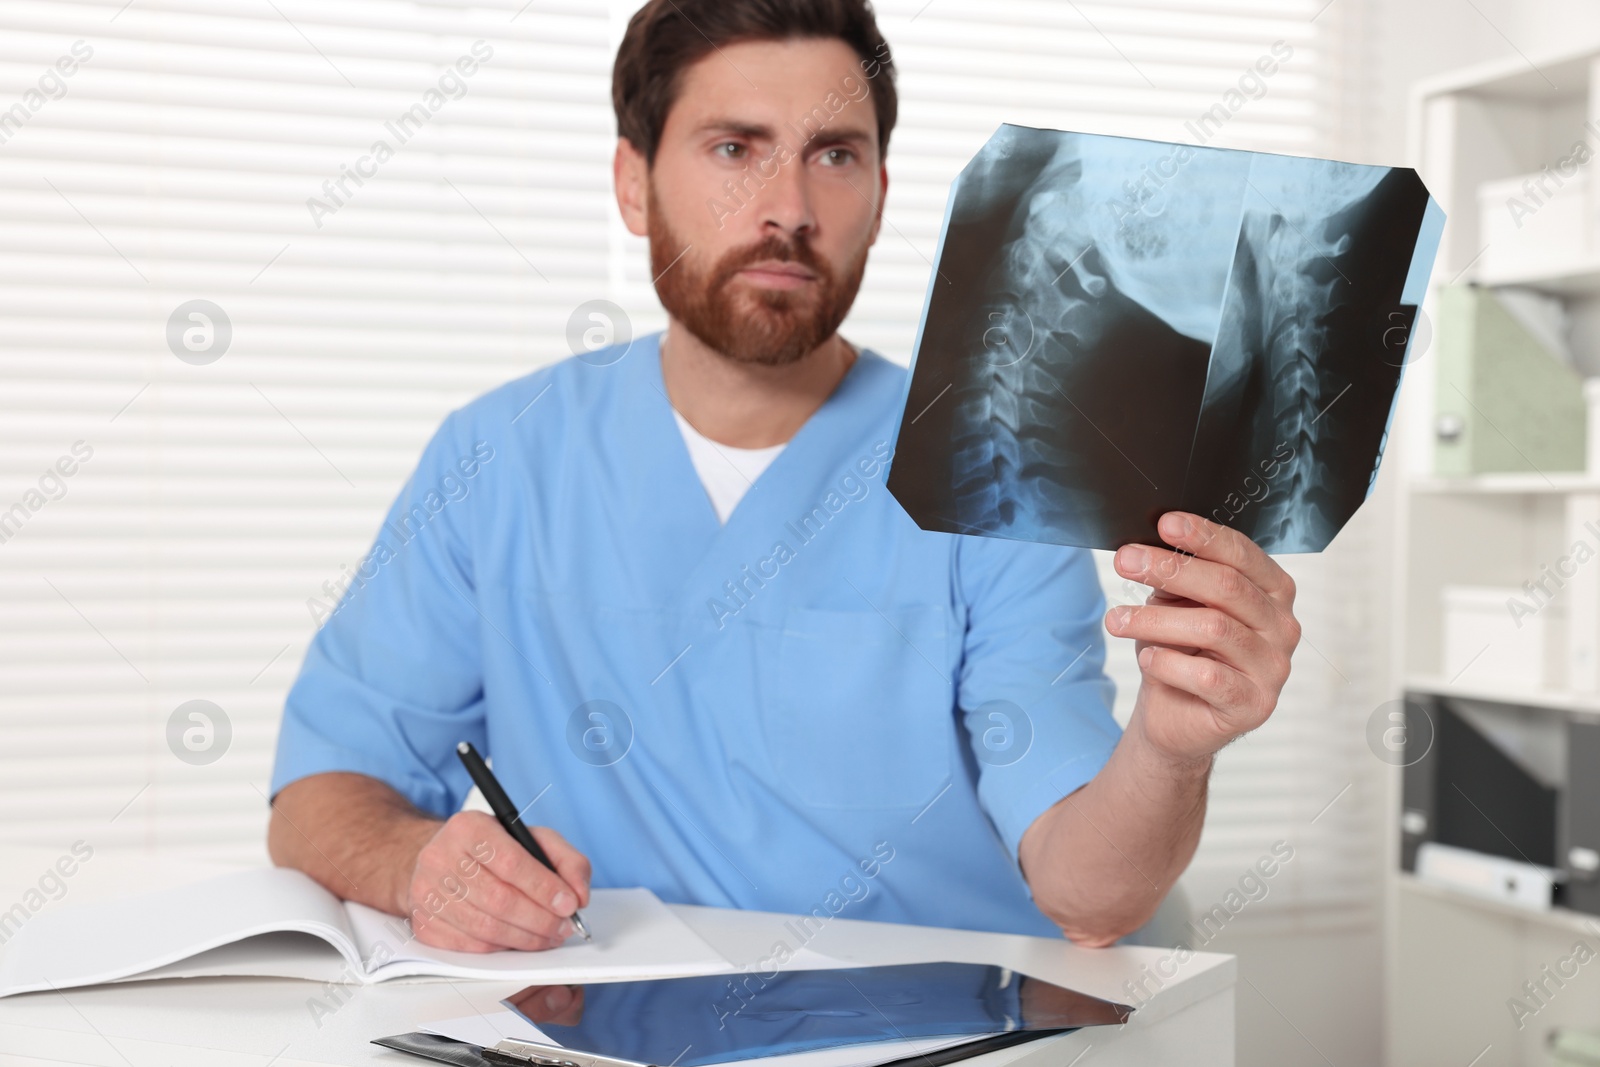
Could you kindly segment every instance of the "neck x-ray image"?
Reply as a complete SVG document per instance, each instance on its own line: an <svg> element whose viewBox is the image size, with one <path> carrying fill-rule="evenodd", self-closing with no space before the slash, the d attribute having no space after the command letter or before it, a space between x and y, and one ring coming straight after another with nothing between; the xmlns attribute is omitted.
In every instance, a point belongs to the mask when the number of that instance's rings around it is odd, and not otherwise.
<svg viewBox="0 0 1600 1067"><path fill-rule="evenodd" d="M1370 493L1445 217L1414 170L1004 125L953 183L888 484L912 518L925 529L1099 548L1159 542L1154 523L1168 509L1195 512L1242 531L1270 552L1309 552L1324 548Z"/></svg>
<svg viewBox="0 0 1600 1067"><path fill-rule="evenodd" d="M997 966L953 961L819 970L791 970L771 975L719 975L592 984L563 996L560 1017L551 1017L546 996L551 986L529 987L503 1002L528 1020L554 1047L601 1055L632 1064L702 1067L879 1042L920 1038L971 1038L1020 1032L1055 1033L1087 1026L1114 1026L1126 1022L1135 1009Z"/></svg>

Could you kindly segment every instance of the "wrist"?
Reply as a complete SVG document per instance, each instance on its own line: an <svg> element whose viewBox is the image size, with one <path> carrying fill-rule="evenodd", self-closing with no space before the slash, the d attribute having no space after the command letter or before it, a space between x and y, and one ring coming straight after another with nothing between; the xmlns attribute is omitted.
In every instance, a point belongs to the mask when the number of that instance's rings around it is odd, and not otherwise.
<svg viewBox="0 0 1600 1067"><path fill-rule="evenodd" d="M1149 730L1143 708L1136 706L1125 733L1133 748L1133 754L1144 771L1162 778L1177 781L1204 780L1208 777L1214 761L1215 751L1197 752L1176 751L1153 738Z"/></svg>
<svg viewBox="0 0 1600 1067"><path fill-rule="evenodd" d="M404 917L408 916L411 908L411 889L421 853L444 825L443 821L419 816L406 818L394 827L387 851L391 858L386 867L392 879L387 895L392 902L391 913Z"/></svg>

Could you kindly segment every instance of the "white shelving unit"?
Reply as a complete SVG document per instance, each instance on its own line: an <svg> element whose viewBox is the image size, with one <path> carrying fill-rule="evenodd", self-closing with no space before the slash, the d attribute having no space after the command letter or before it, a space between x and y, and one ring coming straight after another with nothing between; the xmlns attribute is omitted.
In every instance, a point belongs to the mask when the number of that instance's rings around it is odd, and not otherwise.
<svg viewBox="0 0 1600 1067"><path fill-rule="evenodd" d="M1528 472L1445 479L1430 476L1435 365L1425 354L1410 367L1396 430L1407 475L1397 510L1397 565L1392 616L1400 642L1392 684L1395 695L1406 689L1577 714L1600 714L1600 532L1600 472ZM1412 151L1419 172L1450 217L1433 281L1526 286L1563 297L1573 320L1573 341L1586 374L1600 373L1600 51L1505 60L1420 84L1412 93ZM1600 954L1600 918L1562 909L1533 913L1421 882L1399 870L1400 773L1391 782L1386 926L1387 976L1386 1061L1394 1067L1532 1067L1548 1063L1547 1034L1558 1026L1600 1027L1600 958L1586 963L1519 1025L1508 1002L1583 941ZM1555 643L1541 688L1514 688L1475 678L1471 663L1452 678L1444 675L1442 590L1451 585L1520 587L1545 575L1581 538L1597 555L1560 576L1566 618L1549 634ZM1548 164L1562 180L1550 179L1533 215L1497 205L1530 176L1543 175ZM1558 165L1581 139L1591 155L1568 177Z"/></svg>

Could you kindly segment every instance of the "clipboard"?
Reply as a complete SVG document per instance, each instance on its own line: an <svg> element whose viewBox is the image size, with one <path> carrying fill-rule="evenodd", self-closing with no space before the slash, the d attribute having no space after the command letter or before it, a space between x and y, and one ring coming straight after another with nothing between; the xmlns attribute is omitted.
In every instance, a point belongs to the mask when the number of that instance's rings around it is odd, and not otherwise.
<svg viewBox="0 0 1600 1067"><path fill-rule="evenodd" d="M745 973L567 986L559 1003L548 1003L549 986L529 986L501 1002L530 1026L530 1032L489 1046L429 1034L405 1034L375 1040L377 1044L465 1067L735 1067L795 1053L870 1046L884 1042L934 1039L940 1048L907 1054L905 1045L882 1052L893 1057L874 1067L932 1067L1082 1027L1124 1024L1135 1009L995 965L941 962L782 972L766 976Z"/></svg>
<svg viewBox="0 0 1600 1067"><path fill-rule="evenodd" d="M373 1039L373 1044L459 1067L656 1067L649 1065L507 1039L488 1049L421 1031ZM1035 1030L992 1035L927 1053L913 1055L884 1062L876 1067L941 1067L990 1052L1066 1032L1062 1030Z"/></svg>

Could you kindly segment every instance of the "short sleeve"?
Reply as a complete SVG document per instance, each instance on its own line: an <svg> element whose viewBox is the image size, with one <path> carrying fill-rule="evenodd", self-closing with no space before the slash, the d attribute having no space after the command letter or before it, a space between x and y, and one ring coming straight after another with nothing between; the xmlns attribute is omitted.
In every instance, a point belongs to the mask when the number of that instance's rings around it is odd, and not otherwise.
<svg viewBox="0 0 1600 1067"><path fill-rule="evenodd" d="M482 468L494 452L485 442L474 442L452 414L428 444L414 473L392 506L368 554L308 602L308 612L323 620L286 700L271 786L273 795L294 780L336 770L359 773L384 781L420 808L442 817L458 810L467 792L454 750L462 739L483 745L483 693L476 592L466 518L487 487Z"/></svg>
<svg viewBox="0 0 1600 1067"><path fill-rule="evenodd" d="M957 696L979 772L979 800L1015 860L1022 835L1039 815L1093 778L1109 758L1122 733L1112 714L1114 686L1104 672L1105 644L1101 625L1105 602L1090 552L1076 548L971 536L958 538L956 557L957 583L966 605L967 623Z"/></svg>

